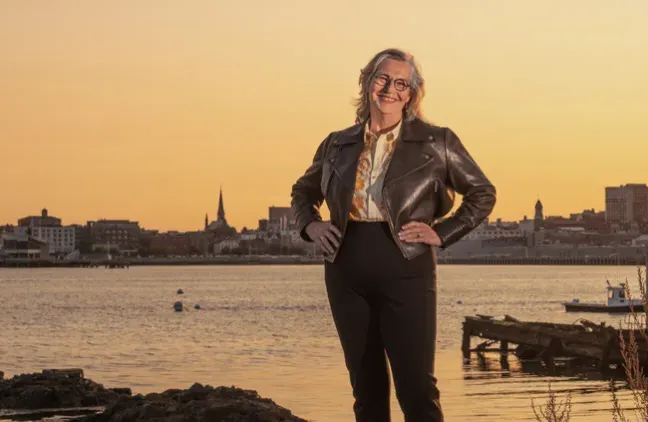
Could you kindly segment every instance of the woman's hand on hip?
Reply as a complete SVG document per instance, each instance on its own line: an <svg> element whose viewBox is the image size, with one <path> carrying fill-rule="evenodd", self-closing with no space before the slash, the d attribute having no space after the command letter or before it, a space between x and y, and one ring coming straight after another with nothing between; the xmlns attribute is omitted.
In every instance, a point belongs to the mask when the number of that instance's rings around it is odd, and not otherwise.
<svg viewBox="0 0 648 422"><path fill-rule="evenodd" d="M406 242L413 243L424 243L433 246L440 246L442 242L435 230L430 226L421 222L413 221L403 225L399 234L399 239Z"/></svg>
<svg viewBox="0 0 648 422"><path fill-rule="evenodd" d="M337 227L328 222L315 221L308 225L305 230L309 238L325 252L331 254L339 247L341 237L341 233Z"/></svg>

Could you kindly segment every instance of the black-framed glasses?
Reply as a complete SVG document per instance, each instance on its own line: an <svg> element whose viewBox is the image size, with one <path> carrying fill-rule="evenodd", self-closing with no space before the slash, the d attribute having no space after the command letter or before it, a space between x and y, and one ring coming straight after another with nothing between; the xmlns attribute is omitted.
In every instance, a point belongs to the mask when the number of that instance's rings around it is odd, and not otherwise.
<svg viewBox="0 0 648 422"><path fill-rule="evenodd" d="M398 91L404 91L409 88L410 88L411 84L407 80L400 78L393 79L389 76L385 74L379 74L374 76L374 79L377 85L384 87L384 86L388 86L390 82L393 82L394 88Z"/></svg>

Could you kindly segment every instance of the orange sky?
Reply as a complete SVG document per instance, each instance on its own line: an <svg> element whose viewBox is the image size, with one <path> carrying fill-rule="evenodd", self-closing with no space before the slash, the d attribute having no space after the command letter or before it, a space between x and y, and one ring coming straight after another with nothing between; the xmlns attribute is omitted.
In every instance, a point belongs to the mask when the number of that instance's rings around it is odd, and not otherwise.
<svg viewBox="0 0 648 422"><path fill-rule="evenodd" d="M291 185L309 163L318 144L329 132L351 125L359 69L378 50L394 46L412 51L420 61L429 88L423 104L427 119L456 131L499 190L498 203L491 218L516 219L531 214L539 195L549 216L590 208L604 209L604 186L648 182L648 24L648 2L641 0L617 2L586 0L523 2L518 0L468 1L383 1L362 2L290 0L229 2L208 0L158 1L74 0L46 1L12 0L0 2L0 225L47 208L67 225L102 218L131 218L145 227L166 230L201 229L206 211L215 218L219 184L223 186L228 221L237 227L256 227L257 220L266 216L268 205L288 205Z"/></svg>

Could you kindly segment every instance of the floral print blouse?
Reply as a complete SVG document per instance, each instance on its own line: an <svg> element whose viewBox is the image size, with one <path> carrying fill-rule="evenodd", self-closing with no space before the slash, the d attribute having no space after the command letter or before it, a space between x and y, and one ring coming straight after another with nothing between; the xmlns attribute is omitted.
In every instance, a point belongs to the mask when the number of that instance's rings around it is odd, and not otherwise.
<svg viewBox="0 0 648 422"><path fill-rule="evenodd" d="M383 212L382 189L385 174L395 146L400 133L401 123L388 132L377 135L371 132L367 122L364 129L364 148L359 158L354 193L348 218L353 221L387 221Z"/></svg>

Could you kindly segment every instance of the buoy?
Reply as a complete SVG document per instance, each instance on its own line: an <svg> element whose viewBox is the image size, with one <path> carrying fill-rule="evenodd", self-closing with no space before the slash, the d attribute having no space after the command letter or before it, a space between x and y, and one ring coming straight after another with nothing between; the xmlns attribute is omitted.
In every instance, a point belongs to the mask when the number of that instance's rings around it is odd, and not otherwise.
<svg viewBox="0 0 648 422"><path fill-rule="evenodd" d="M177 294L183 294L184 293L182 289L178 289L177 292Z"/></svg>
<svg viewBox="0 0 648 422"><path fill-rule="evenodd" d="M173 306L176 312L181 312L183 310L183 306L182 302L178 301L176 302L175 302Z"/></svg>
<svg viewBox="0 0 648 422"><path fill-rule="evenodd" d="M197 304L193 307L197 310L201 309L200 305L198 304Z"/></svg>

